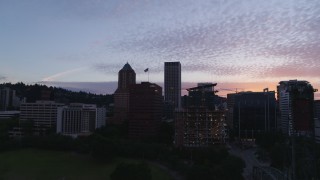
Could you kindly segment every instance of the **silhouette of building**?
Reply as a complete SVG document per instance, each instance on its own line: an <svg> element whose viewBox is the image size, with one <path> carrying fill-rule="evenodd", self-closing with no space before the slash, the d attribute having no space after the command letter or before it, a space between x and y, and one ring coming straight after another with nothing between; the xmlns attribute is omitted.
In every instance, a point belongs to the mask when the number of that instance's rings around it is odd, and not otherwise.
<svg viewBox="0 0 320 180"><path fill-rule="evenodd" d="M57 133L58 133L75 137L83 135L87 135L91 134L94 130L101 127L105 125L106 117L106 109L104 108L97 108L96 105L88 104L83 104L75 103L68 106L66 106L58 107L57 118Z"/></svg>
<svg viewBox="0 0 320 180"><path fill-rule="evenodd" d="M215 109L215 104L214 104L216 95L215 94L214 87L218 84L201 84L197 87L187 89L188 91L188 96L184 97L186 102L184 108L179 110L175 112L175 146L194 147L206 147L218 143L224 143L226 135L225 126L225 111Z"/></svg>
<svg viewBox="0 0 320 180"><path fill-rule="evenodd" d="M58 107L65 105L60 103L56 103L52 101L37 101L34 103L22 103L20 107L20 124L22 125L27 123L31 123L35 135L36 134L43 132L50 131L48 130L55 132L56 128L57 115L57 111Z"/></svg>
<svg viewBox="0 0 320 180"><path fill-rule="evenodd" d="M226 123L229 129L230 130L232 131L234 127L233 126L233 122L234 118L233 116L235 105L235 101L236 93L230 93L232 94L227 94L227 108L226 119Z"/></svg>
<svg viewBox="0 0 320 180"><path fill-rule="evenodd" d="M178 110L181 106L181 66L180 62L165 62L164 75L164 81L165 97L165 101L172 104L174 108L178 108Z"/></svg>
<svg viewBox="0 0 320 180"><path fill-rule="evenodd" d="M320 143L320 100L316 100L315 102L314 100L314 122L315 124L314 123L315 127L315 141L318 143Z"/></svg>
<svg viewBox="0 0 320 180"><path fill-rule="evenodd" d="M136 74L135 72L127 62L119 72L118 75L118 87L114 94L114 116L112 119L112 123L119 124L123 123L123 122L127 121L128 117L129 107L129 89L130 85L136 84Z"/></svg>
<svg viewBox="0 0 320 180"><path fill-rule="evenodd" d="M236 137L243 139L254 139L257 134L264 132L276 132L276 106L275 91L268 91L267 89L263 92L242 92L234 94L228 94L228 100L231 104L227 106L233 111L227 114L228 116L233 115L227 118L229 121L232 120L232 126L231 133Z"/></svg>
<svg viewBox="0 0 320 180"><path fill-rule="evenodd" d="M20 115L20 111L0 111L0 120L6 120L14 118L19 118Z"/></svg>
<svg viewBox="0 0 320 180"><path fill-rule="evenodd" d="M290 135L294 134L298 136L300 135L307 136L313 136L314 128L313 108L314 96L314 90L312 86L309 82L305 81L289 80L291 81L281 81L277 87L278 94L279 108L281 125L281 129L283 133Z"/></svg>
<svg viewBox="0 0 320 180"><path fill-rule="evenodd" d="M131 85L130 90L130 99L128 127L129 129L129 138L134 139L143 139L155 136L158 132L160 126L162 115L162 107L163 103L162 92L162 88L156 84L151 83L147 82L143 82L140 84L135 84Z"/></svg>
<svg viewBox="0 0 320 180"><path fill-rule="evenodd" d="M205 107L190 107L186 109L182 109L176 112L175 121L175 145L181 147L181 146L188 147L205 147L219 143L224 143L225 137L225 129L224 125L225 121L225 112L220 110L210 110Z"/></svg>
<svg viewBox="0 0 320 180"><path fill-rule="evenodd" d="M25 102L25 99L20 100L20 98L16 96L16 91L11 89L12 88L5 87L1 89L0 90L0 110L4 111L18 109L21 103Z"/></svg>
<svg viewBox="0 0 320 180"><path fill-rule="evenodd" d="M214 87L218 84L214 83L199 83L197 87L187 89L188 93L188 95L186 99L184 101L184 108L193 107L197 107L204 106L208 109L213 110L215 110L216 105L218 97L215 94Z"/></svg>

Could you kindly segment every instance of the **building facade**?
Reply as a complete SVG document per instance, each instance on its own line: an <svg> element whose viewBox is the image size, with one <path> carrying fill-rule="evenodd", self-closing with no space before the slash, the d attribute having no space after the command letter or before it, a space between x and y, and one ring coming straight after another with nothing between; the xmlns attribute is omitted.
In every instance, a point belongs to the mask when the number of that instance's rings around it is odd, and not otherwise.
<svg viewBox="0 0 320 180"><path fill-rule="evenodd" d="M130 99L128 127L129 133L128 131L129 138L134 139L143 139L155 136L158 132L160 125L162 116L162 112L163 108L162 107L163 103L162 92L162 88L156 84L151 83L147 82L142 82L141 84L137 84L131 85L130 90Z"/></svg>
<svg viewBox="0 0 320 180"><path fill-rule="evenodd" d="M112 123L117 124L121 124L126 121L127 121L128 117L129 109L129 89L130 85L136 84L136 76L135 72L132 68L127 62L119 72L118 75L118 87L114 94L114 116L112 119Z"/></svg>
<svg viewBox="0 0 320 180"><path fill-rule="evenodd" d="M179 110L175 112L175 146L192 147L205 147L219 143L224 143L226 138L225 119L225 110L218 110L216 103L217 96L215 94L214 87L218 84L214 83L207 83L203 84L199 84L195 87L187 89L188 93L188 96L184 96L184 108Z"/></svg>
<svg viewBox="0 0 320 180"><path fill-rule="evenodd" d="M20 107L20 124L29 123L31 123L33 127L34 131L35 135L36 134L41 131L51 130L55 131L56 128L57 112L58 107L65 105L60 103L56 103L52 101L37 101L34 103L22 103Z"/></svg>
<svg viewBox="0 0 320 180"><path fill-rule="evenodd" d="M225 134L225 129L224 125L225 121L225 112L223 111L210 110L204 107L191 107L186 109L180 110L176 112L175 125L175 145L179 147L205 147L219 143L224 143L226 132Z"/></svg>
<svg viewBox="0 0 320 180"><path fill-rule="evenodd" d="M314 130L313 106L314 98L314 90L312 86L309 82L305 81L289 80L291 81L281 81L277 87L278 94L279 108L280 118L281 130L284 134L291 135L313 136Z"/></svg>
<svg viewBox="0 0 320 180"><path fill-rule="evenodd" d="M0 110L5 111L9 110L18 109L20 105L20 104L25 102L25 99L20 100L20 98L16 96L16 91L11 89L7 87L3 87L5 88L0 89Z"/></svg>
<svg viewBox="0 0 320 180"><path fill-rule="evenodd" d="M315 141L318 143L320 143L320 100L316 100L315 102L314 100L314 123L315 129L314 127L315 131Z"/></svg>
<svg viewBox="0 0 320 180"><path fill-rule="evenodd" d="M181 108L181 66L180 62L165 62L164 73L164 85L165 93L164 91L165 97L165 101L172 104L174 108Z"/></svg>
<svg viewBox="0 0 320 180"><path fill-rule="evenodd" d="M69 106L63 106L58 108L57 115L57 133L65 135L73 136L75 137L81 135L88 135L92 133L96 128L101 128L106 120L106 112L105 108L97 108L96 105L86 104L72 104Z"/></svg>
<svg viewBox="0 0 320 180"><path fill-rule="evenodd" d="M275 132L277 127L276 114L276 106L275 91L267 91L263 92L241 92L227 97L232 98L229 102L233 103L233 107L228 107L233 110L232 115L232 125L233 129L231 129L234 136L241 139L255 139L256 135L263 132Z"/></svg>

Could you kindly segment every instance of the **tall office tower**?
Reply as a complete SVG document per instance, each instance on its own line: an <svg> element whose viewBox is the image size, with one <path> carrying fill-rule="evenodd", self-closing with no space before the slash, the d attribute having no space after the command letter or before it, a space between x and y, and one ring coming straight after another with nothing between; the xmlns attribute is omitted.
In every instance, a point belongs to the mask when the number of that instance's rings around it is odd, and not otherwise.
<svg viewBox="0 0 320 180"><path fill-rule="evenodd" d="M170 103L174 105L174 108L176 108L180 109L181 105L181 66L180 62L165 62L165 70L164 79L165 97L165 101Z"/></svg>
<svg viewBox="0 0 320 180"><path fill-rule="evenodd" d="M33 133L36 134L42 133L48 131L46 130L55 131L56 127L57 115L57 111L58 107L62 106L65 104L56 103L52 101L38 101L34 103L22 103L20 107L21 114L20 115L20 121L21 125L25 124L26 123L31 123L33 127Z"/></svg>
<svg viewBox="0 0 320 180"><path fill-rule="evenodd" d="M155 136L158 132L160 125L162 117L163 107L162 109L163 101L162 92L162 88L156 84L151 83L147 82L143 82L140 84L131 85L130 92L130 97L129 116L128 120L129 124L128 129L129 127L129 138L134 139L143 139Z"/></svg>
<svg viewBox="0 0 320 180"><path fill-rule="evenodd" d="M315 141L318 143L320 143L320 100L316 100L315 102L314 100L314 117L315 133Z"/></svg>
<svg viewBox="0 0 320 180"><path fill-rule="evenodd" d="M96 128L102 127L103 122L105 122L106 118L106 113L105 108L97 108L96 105L88 104L75 103L68 106L59 107L57 111L57 133L60 133L64 135L67 135L76 137L80 135L88 135L92 133Z"/></svg>
<svg viewBox="0 0 320 180"><path fill-rule="evenodd" d="M127 62L119 72L118 75L118 87L114 94L114 106L115 104L114 112L113 123L118 124L120 124L127 120L128 116L129 106L129 86L136 83L136 76L135 72Z"/></svg>
<svg viewBox="0 0 320 180"><path fill-rule="evenodd" d="M313 136L314 129L313 108L314 94L314 90L312 86L309 82L305 81L289 80L291 81L281 81L277 87L278 94L279 108L280 115L281 127L282 132L289 135L294 135Z"/></svg>
<svg viewBox="0 0 320 180"><path fill-rule="evenodd" d="M234 126L233 128L233 122L234 114L233 116L235 103L235 98L237 94L235 93L230 93L232 94L227 94L227 106L226 119L226 123L230 130L233 130Z"/></svg>

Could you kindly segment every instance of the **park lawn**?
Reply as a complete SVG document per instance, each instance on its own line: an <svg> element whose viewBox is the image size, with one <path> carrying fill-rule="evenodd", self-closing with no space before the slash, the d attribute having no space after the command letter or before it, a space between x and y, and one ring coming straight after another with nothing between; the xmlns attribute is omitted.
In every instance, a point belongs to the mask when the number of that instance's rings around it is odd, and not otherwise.
<svg viewBox="0 0 320 180"><path fill-rule="evenodd" d="M119 158L109 163L102 163L96 161L88 155L85 155L69 152L50 151L33 149L24 149L13 151L0 153L0 180L5 179L22 179L26 180L31 179L35 180L52 179L70 180L93 179L101 179L106 180L110 179L110 175L119 163L124 162L136 163L140 162L139 160ZM169 175L158 167L150 164L153 180L168 180L172 179Z"/></svg>

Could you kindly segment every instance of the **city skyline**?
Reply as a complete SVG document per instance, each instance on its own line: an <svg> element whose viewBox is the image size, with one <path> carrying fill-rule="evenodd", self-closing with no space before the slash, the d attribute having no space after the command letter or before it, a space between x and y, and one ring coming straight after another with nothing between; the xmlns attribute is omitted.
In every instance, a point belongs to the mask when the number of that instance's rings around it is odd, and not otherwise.
<svg viewBox="0 0 320 180"><path fill-rule="evenodd" d="M93 93L112 93L116 90L117 72L126 62L130 63L137 74L137 82L147 81L148 75L143 70L149 67L150 81L159 84L164 83L163 72L164 62L173 61L181 61L182 90L200 82L218 82L218 88L237 88L247 91L261 91L267 87L271 90L275 90L279 81L295 79L308 81L318 90L320 86L319 78L320 74L320 39L318 35L320 31L319 22L320 2L315 0L306 0L298 1L290 0L252 1L238 2L234 0L224 1L220 0L214 1L205 0L200 2L188 1L131 1L124 0L116 1L86 0L71 1L35 0L26 2L5 0L0 2L0 71L0 82L19 82L32 83L45 81L45 84L73 88L82 90L88 88ZM96 89L86 85L95 83ZM319 99L319 93L315 93L315 99ZM104 87L104 91L100 92L100 87Z"/></svg>

